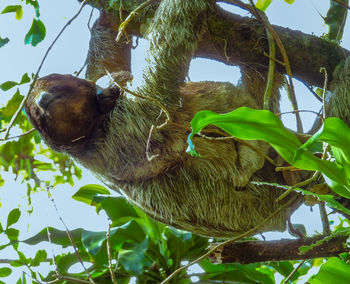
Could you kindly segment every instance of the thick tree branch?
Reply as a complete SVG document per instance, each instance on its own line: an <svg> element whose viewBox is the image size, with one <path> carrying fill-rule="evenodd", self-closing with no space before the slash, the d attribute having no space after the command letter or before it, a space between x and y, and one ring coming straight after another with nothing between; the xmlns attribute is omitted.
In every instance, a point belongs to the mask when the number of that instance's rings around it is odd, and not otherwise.
<svg viewBox="0 0 350 284"><path fill-rule="evenodd" d="M209 14L206 30L195 56L212 59L231 65L250 66L268 68L269 58L264 54L268 53L268 42L264 27L257 21L253 19L232 14L218 7ZM331 75L336 65L344 58L350 54L348 50L342 48L333 43L312 35L308 35L301 32L277 26L273 26L281 39L284 45L290 61L292 72L294 77L310 85L314 85L322 87L324 79L322 74L319 71L321 67L325 68L332 79ZM137 17L128 25L127 29L128 35L142 36L145 27L144 25L153 14L159 2L155 0L155 3L141 11ZM98 9L106 11L114 17L119 17L119 1L113 1L113 6L109 6L110 1L104 0L88 0L88 4ZM124 14L130 13L144 0L135 0L133 1L125 1L124 6ZM285 74L285 67L278 64L276 69ZM282 60L281 55L277 53L277 59ZM118 29L118 26L112 28Z"/></svg>
<svg viewBox="0 0 350 284"><path fill-rule="evenodd" d="M275 241L256 241L238 242L227 245L220 250L213 254L210 258L212 262L221 263L228 263L237 262L243 264L258 262L274 261L293 260L310 259L315 258L336 256L344 252L348 252L350 248L346 248L344 244L346 238L342 237L337 237L325 242L321 245L310 250L304 254L300 254L299 248L302 246L309 246L322 239L325 236L318 236L316 237L292 240L287 239Z"/></svg>

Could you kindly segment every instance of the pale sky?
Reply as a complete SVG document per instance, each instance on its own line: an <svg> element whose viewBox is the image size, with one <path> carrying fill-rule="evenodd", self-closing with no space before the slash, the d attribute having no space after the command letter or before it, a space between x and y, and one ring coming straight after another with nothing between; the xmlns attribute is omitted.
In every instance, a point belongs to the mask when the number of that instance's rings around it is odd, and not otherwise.
<svg viewBox="0 0 350 284"><path fill-rule="evenodd" d="M32 6L27 6L24 10L23 20L17 21L13 14L0 15L0 37L10 37L10 43L0 49L0 60L1 64L0 83L8 80L19 81L23 73L35 73L43 55L46 50L68 19L72 17L79 8L78 2L70 0L40 0L41 19L45 24L47 31L46 39L36 47L24 46L24 37L31 24L34 13ZM62 229L56 213L45 192L40 192L32 195L32 200L35 210L31 215L26 214L26 186L13 181L13 177L7 174L0 173L3 177L7 178L5 185L0 190L0 222L5 225L8 212L19 205L23 215L20 220L21 238L32 236L47 225ZM89 35L87 23L91 11L90 7L85 7L82 13L68 28L51 51L40 74L42 76L52 73L58 73L69 74L80 69L84 62L88 47ZM299 30L311 34L320 35L327 32L320 14L325 16L330 0L296 0L294 4L290 5L281 0L274 0L266 12L271 23ZM84 227L85 229L98 231L107 229L107 218L103 215L98 217L93 208L71 199L71 195L83 185L98 182L85 170L84 178L76 184L74 188L67 185L56 187L52 192L62 217L69 228ZM197 59L192 62L189 77L194 81L204 80L237 82L239 75L238 69L208 60ZM316 207L313 213L304 210L292 216L295 223L306 223L311 235L315 230L321 231L321 224L318 216ZM320 105L306 89L302 84L295 82L297 94L299 98L299 108L319 111ZM136 84L141 81L141 72L144 65L144 53L145 45L144 41L140 40L139 46L133 54L132 66ZM17 89L14 88L5 93L0 93L0 104L5 104L7 100ZM344 32L343 47L350 49L349 23ZM12 249L0 250L0 258L16 258ZM303 114L305 130L311 126L314 116L309 114ZM0 12L6 5L24 4L20 1L1 0L0 5ZM22 244L21 249L30 257L33 253L33 249ZM291 107L285 98L282 100L284 112ZM292 116L286 118L286 122L289 127L293 126ZM280 238L281 234L267 233L267 237ZM20 87L22 94L25 94L28 86ZM0 234L0 245L4 243L6 239ZM235 12L242 14L242 10L234 8ZM51 258L51 248L46 250ZM12 283L11 277L4 282ZM99 14L95 11L94 18Z"/></svg>

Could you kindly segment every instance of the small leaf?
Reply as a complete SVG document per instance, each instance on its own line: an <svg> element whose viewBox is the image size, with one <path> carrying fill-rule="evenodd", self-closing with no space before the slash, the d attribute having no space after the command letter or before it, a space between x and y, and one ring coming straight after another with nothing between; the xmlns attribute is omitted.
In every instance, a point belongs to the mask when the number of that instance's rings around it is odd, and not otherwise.
<svg viewBox="0 0 350 284"><path fill-rule="evenodd" d="M13 81L7 81L5 82L0 85L0 89L4 91L6 91L12 88L17 85L18 85L18 83Z"/></svg>
<svg viewBox="0 0 350 284"><path fill-rule="evenodd" d="M28 73L24 73L26 74L23 74L21 80L19 84L22 85L20 84L24 84L30 82L31 79L29 78Z"/></svg>
<svg viewBox="0 0 350 284"><path fill-rule="evenodd" d="M109 195L110 193L108 189L103 186L95 184L90 184L88 185L83 186L71 197L74 199L78 201L83 202L89 205L92 205L93 203L93 197L97 194L102 194Z"/></svg>
<svg viewBox="0 0 350 284"><path fill-rule="evenodd" d="M10 13L14 12L15 14L16 19L19 20L21 19L23 15L23 11L22 6L18 5L8 5L10 6L6 6L2 12L1 13L1 14Z"/></svg>
<svg viewBox="0 0 350 284"><path fill-rule="evenodd" d="M294 3L294 0L283 0L287 3L290 4Z"/></svg>
<svg viewBox="0 0 350 284"><path fill-rule="evenodd" d="M271 4L272 0L258 0L256 4L255 5L258 9L264 12L268 7Z"/></svg>
<svg viewBox="0 0 350 284"><path fill-rule="evenodd" d="M19 230L13 228L9 228L5 230L5 234L6 234L10 241L18 241L19 231Z"/></svg>
<svg viewBox="0 0 350 284"><path fill-rule="evenodd" d="M17 208L13 209L9 214L7 220L7 228L8 228L12 225L16 223L19 219L21 214L20 210Z"/></svg>
<svg viewBox="0 0 350 284"><path fill-rule="evenodd" d="M46 30L45 26L42 22L41 20L33 19L32 25L25 37L25 44L32 44L30 45L35 46L38 44L45 38L46 34Z"/></svg>
<svg viewBox="0 0 350 284"><path fill-rule="evenodd" d="M10 40L8 39L10 38L5 37L7 38L4 38L0 37L0 48L7 44Z"/></svg>
<svg viewBox="0 0 350 284"><path fill-rule="evenodd" d="M11 269L7 267L2 267L4 268L0 268L0 277L6 277L10 275L11 275L12 271Z"/></svg>
<svg viewBox="0 0 350 284"><path fill-rule="evenodd" d="M47 254L45 250L38 250L34 258L31 262L31 266L39 266L41 262L45 261L47 257Z"/></svg>
<svg viewBox="0 0 350 284"><path fill-rule="evenodd" d="M40 17L39 6L39 4L37 0L26 0L26 4L29 4L33 6L35 10L36 16L38 18Z"/></svg>

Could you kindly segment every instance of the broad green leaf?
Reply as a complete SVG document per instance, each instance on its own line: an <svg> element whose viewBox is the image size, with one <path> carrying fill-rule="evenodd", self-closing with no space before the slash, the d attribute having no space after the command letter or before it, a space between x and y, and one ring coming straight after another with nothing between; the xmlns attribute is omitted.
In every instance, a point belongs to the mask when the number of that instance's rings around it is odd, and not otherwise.
<svg viewBox="0 0 350 284"><path fill-rule="evenodd" d="M31 262L31 266L39 266L41 262L45 261L47 257L47 254L45 250L38 250L36 253L35 257L34 258Z"/></svg>
<svg viewBox="0 0 350 284"><path fill-rule="evenodd" d="M245 265L232 263L228 264L213 264L207 259L199 263L199 264L203 270L208 273L200 277L201 280L225 280L229 279L238 283L260 283L269 284L275 283L273 277L273 273L267 274L257 270L261 267L261 263L251 264L247 264Z"/></svg>
<svg viewBox="0 0 350 284"><path fill-rule="evenodd" d="M7 38L4 38L0 37L0 48L4 46L10 41L9 38L5 37Z"/></svg>
<svg viewBox="0 0 350 284"><path fill-rule="evenodd" d="M11 275L12 271L10 268L6 267L2 267L1 269L0 267L0 277L6 277L10 275Z"/></svg>
<svg viewBox="0 0 350 284"><path fill-rule="evenodd" d="M320 159L316 157L309 151L303 151L300 154L301 143L294 134L285 128L279 118L269 111L252 109L245 107L241 107L229 113L223 114L218 114L211 111L202 111L197 113L191 121L192 132L189 136L189 140L194 139L193 143L188 146L193 147L195 143L194 135L200 132L207 125L212 124L222 129L231 135L240 139L249 140L261 140L269 143L287 162L296 167L304 170L319 171L326 176L329 184L336 193L345 197L350 198L350 186L349 179L346 177L344 168L340 165L329 161ZM189 149L193 152L194 149Z"/></svg>
<svg viewBox="0 0 350 284"><path fill-rule="evenodd" d="M83 186L71 197L74 199L85 203L89 205L93 205L93 197L97 194L104 194L109 195L110 193L108 189L103 186L96 184L90 184L88 185Z"/></svg>
<svg viewBox="0 0 350 284"><path fill-rule="evenodd" d="M31 80L28 75L28 73L24 73L26 74L23 74L21 80L19 84L22 85L20 84L24 84L30 82Z"/></svg>
<svg viewBox="0 0 350 284"><path fill-rule="evenodd" d="M45 26L42 22L41 20L33 19L32 25L25 37L25 44L32 44L30 45L35 46L39 43L45 38L46 34L46 30Z"/></svg>
<svg viewBox="0 0 350 284"><path fill-rule="evenodd" d="M132 249L128 250L121 251L119 254L119 260L120 262L126 270L130 272L134 275L138 275L142 274L144 265L145 266L149 266L151 263L148 262L145 256L145 253L148 247L148 238L144 238L146 239L142 242L132 247Z"/></svg>
<svg viewBox="0 0 350 284"><path fill-rule="evenodd" d="M98 253L101 248L103 243L106 239L106 231L101 232L97 232L85 231L84 232L82 235L82 241L85 248L87 249L88 253L94 256Z"/></svg>
<svg viewBox="0 0 350 284"><path fill-rule="evenodd" d="M271 4L272 0L258 0L256 4L255 5L256 7L262 11L265 11L268 7Z"/></svg>
<svg viewBox="0 0 350 284"><path fill-rule="evenodd" d="M8 215L7 220L7 228L8 228L12 225L16 223L19 219L21 214L20 210L17 208L13 209Z"/></svg>
<svg viewBox="0 0 350 284"><path fill-rule="evenodd" d="M96 204L97 211L104 210L113 223L113 225L117 225L125 223L129 221L130 217L135 218L139 217L139 216L131 204L123 197L118 197L102 196L98 195L93 197L93 204ZM122 218L121 222L117 223Z"/></svg>
<svg viewBox="0 0 350 284"><path fill-rule="evenodd" d="M334 283L341 284L347 284L349 283L350 275L350 265L349 265L345 263L340 259L335 257L332 257L325 263L321 266L319 272L308 280L309 283L314 284Z"/></svg>
<svg viewBox="0 0 350 284"><path fill-rule="evenodd" d="M53 244L57 244L63 246L61 247L66 247L71 246L71 243L67 235L66 231L59 230L55 228L51 227L48 227L49 231L51 235L51 241ZM43 241L48 241L48 235L47 228L45 228L42 230L34 236L25 240L21 241L22 242L30 245L34 245L39 243ZM79 228L78 229L72 230L70 232L71 236L72 236L76 246L79 248L82 246L81 241L81 237L82 233L84 230Z"/></svg>
<svg viewBox="0 0 350 284"><path fill-rule="evenodd" d="M10 13L14 12L15 14L16 19L19 20L22 18L23 14L22 6L20 5L8 5L10 6L6 6L2 12L1 13L1 14Z"/></svg>

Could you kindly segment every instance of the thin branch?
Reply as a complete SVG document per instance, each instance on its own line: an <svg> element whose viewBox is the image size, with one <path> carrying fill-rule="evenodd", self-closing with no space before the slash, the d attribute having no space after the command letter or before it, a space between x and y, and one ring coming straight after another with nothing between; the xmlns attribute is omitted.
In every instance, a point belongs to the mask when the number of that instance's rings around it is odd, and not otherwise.
<svg viewBox="0 0 350 284"><path fill-rule="evenodd" d="M39 76L39 73L50 51L56 42L65 30L78 16L81 12L87 0L84 0L81 4L80 8L76 14L67 22L53 41L45 53L45 54L35 74L34 78L26 95L15 113L12 117L6 130L3 141L6 141L10 131L14 123L18 117L28 98L30 94L33 89L36 82Z"/></svg>
<svg viewBox="0 0 350 284"><path fill-rule="evenodd" d="M109 222L108 229L106 236L107 256L108 254L108 265L111 277L112 282L113 284L117 284L117 279L116 281L115 274L113 269L112 260L112 256L110 242L110 233L111 225Z"/></svg>
<svg viewBox="0 0 350 284"><path fill-rule="evenodd" d="M319 205L320 214L323 228L323 234L328 235L331 233L329 222L329 221L325 205L324 201L323 203L322 201Z"/></svg>
<svg viewBox="0 0 350 284"><path fill-rule="evenodd" d="M18 138L20 138L36 131L36 129L32 128L34 129L32 129L21 134L16 136L8 137L6 140L10 140ZM5 139L3 140L5 141Z"/></svg>
<svg viewBox="0 0 350 284"><path fill-rule="evenodd" d="M246 237L250 236L254 234L268 222L274 217L293 203L298 197L299 196L295 196L288 201L279 208L268 217L265 219L258 225L244 233L240 235L215 246L206 253L201 256L193 261L189 262L188 264L181 267L176 270L164 280L160 283L162 284L167 283L177 275L189 267L201 261L209 256L217 250L229 244L237 241L245 237Z"/></svg>
<svg viewBox="0 0 350 284"><path fill-rule="evenodd" d="M84 262L83 262L76 246L73 238L70 232L70 231L63 220L59 212L53 197L49 196L51 195L50 191L50 187L48 186L47 188L48 196L54 207L59 219L65 228L66 232L74 250L76 255L86 274L88 275L89 281L88 283L95 283L91 275L85 266Z"/></svg>
<svg viewBox="0 0 350 284"><path fill-rule="evenodd" d="M297 267L294 268L294 269L283 282L283 284L284 284L288 283L293 276L301 267L305 262L307 260L302 260Z"/></svg>
<svg viewBox="0 0 350 284"><path fill-rule="evenodd" d="M280 38L269 22L261 16L261 12L258 11L254 4L253 0L249 0L252 6L252 13L254 14L258 21L260 21L265 27L272 35L278 46L282 55L289 81L290 92L291 96L291 102L294 110L298 110L298 106L296 98L293 80L290 64L285 48ZM296 118L297 128L298 132L303 133L302 121L301 120L299 113L296 113Z"/></svg>
<svg viewBox="0 0 350 284"><path fill-rule="evenodd" d="M138 12L139 12L146 7L151 4L155 0L149 0L145 2L144 2L140 5L128 15L126 19L120 24L118 34L116 38L117 43L121 38L121 37L125 32L125 30L128 25L137 14L138 16Z"/></svg>

